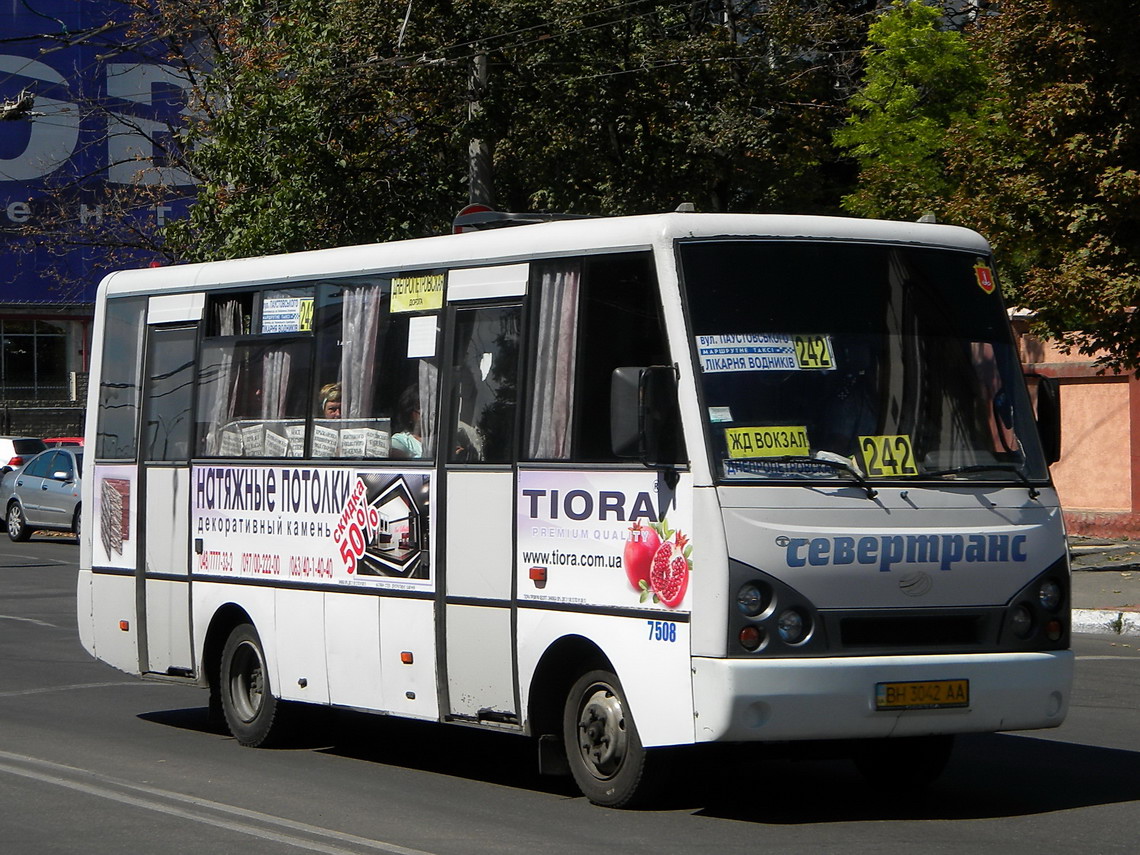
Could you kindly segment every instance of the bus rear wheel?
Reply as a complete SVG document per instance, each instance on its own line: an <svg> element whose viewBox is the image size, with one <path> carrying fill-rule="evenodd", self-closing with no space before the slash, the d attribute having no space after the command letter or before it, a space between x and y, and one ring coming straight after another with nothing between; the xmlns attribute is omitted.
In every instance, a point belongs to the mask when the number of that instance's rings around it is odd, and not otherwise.
<svg viewBox="0 0 1140 855"><path fill-rule="evenodd" d="M585 674L575 682L568 694L563 714L563 737L570 769L581 792L594 804L610 807L626 807L645 800L649 794L649 785L654 782L645 775L649 752L643 747L616 674L604 670L594 670Z"/></svg>
<svg viewBox="0 0 1140 855"><path fill-rule="evenodd" d="M278 731L278 703L272 692L263 647L255 628L247 623L237 625L231 632L223 649L219 673L219 684L222 707L226 723L231 733L240 744L250 747L266 745Z"/></svg>

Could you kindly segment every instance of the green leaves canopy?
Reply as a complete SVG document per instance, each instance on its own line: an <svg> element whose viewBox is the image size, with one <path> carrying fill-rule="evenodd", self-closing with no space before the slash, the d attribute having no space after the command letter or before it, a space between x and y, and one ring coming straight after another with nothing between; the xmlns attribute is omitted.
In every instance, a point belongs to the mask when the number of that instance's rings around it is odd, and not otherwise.
<svg viewBox="0 0 1140 855"><path fill-rule="evenodd" d="M1104 366L1120 369L1140 366L1140 265L1140 72L1132 58L1140 31L1139 3L1108 4L1091 0L1005 0L963 32L953 31L935 8L914 0L896 3L870 30L864 86L852 100L853 116L835 138L860 163L859 185L843 202L854 213L912 219L930 211L944 220L974 227L990 238L999 253L1005 289L1014 302L1035 311L1038 331L1100 358Z"/></svg>
<svg viewBox="0 0 1140 855"><path fill-rule="evenodd" d="M198 83L195 112L181 137L183 155L201 182L190 218L167 229L167 251L178 260L229 257L439 233L466 200L468 141L481 138L492 146L498 207L600 214L666 210L688 200L704 210L830 210L836 172L827 136L838 120L858 26L839 2L788 0L736 4L624 2L605 6L576 0L553 4L529 0L469 0L465 2L389 2L385 0L188 0L136 0L147 8L139 26L157 29ZM469 92L472 63L478 55L487 58L490 85L484 92Z"/></svg>

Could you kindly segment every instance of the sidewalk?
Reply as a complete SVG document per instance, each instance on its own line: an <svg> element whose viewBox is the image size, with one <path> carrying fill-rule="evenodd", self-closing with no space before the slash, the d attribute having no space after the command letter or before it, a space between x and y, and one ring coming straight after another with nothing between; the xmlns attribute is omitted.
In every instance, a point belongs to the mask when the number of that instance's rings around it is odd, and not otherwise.
<svg viewBox="0 0 1140 855"><path fill-rule="evenodd" d="M1073 536L1069 538L1072 565L1072 631L1116 634L1124 636L1140 636L1140 541L1114 540Z"/></svg>

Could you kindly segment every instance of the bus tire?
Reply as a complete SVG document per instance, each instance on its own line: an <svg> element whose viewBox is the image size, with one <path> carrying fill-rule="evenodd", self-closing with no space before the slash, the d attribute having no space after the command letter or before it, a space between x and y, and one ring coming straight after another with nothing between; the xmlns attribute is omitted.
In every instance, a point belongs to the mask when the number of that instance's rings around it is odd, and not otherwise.
<svg viewBox="0 0 1140 855"><path fill-rule="evenodd" d="M904 737L861 740L854 746L853 757L856 768L870 782L881 789L898 792L908 792L928 786L940 776L949 762L954 742L954 735L930 735L918 737Z"/></svg>
<svg viewBox="0 0 1140 855"><path fill-rule="evenodd" d="M13 501L8 508L6 518L7 533L12 542L24 542L30 538L32 531L28 524L25 516L17 502Z"/></svg>
<svg viewBox="0 0 1140 855"><path fill-rule="evenodd" d="M272 693L263 647L255 629L251 624L241 623L232 630L223 649L219 672L219 685L222 708L226 724L234 738L243 746L256 747L268 744L279 728L278 715L278 702Z"/></svg>
<svg viewBox="0 0 1140 855"><path fill-rule="evenodd" d="M574 683L567 696L563 717L563 736L568 764L579 789L591 803L608 807L626 807L645 800L651 780L645 777L648 753L642 745L617 675L605 670L593 670L585 674Z"/></svg>

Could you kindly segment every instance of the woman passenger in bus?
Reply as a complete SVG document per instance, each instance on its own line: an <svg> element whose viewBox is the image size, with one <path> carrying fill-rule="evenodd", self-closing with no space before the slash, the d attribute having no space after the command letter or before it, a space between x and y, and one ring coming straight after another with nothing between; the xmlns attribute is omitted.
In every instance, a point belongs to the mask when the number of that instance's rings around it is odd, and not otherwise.
<svg viewBox="0 0 1140 855"><path fill-rule="evenodd" d="M320 402L320 416L326 419L337 419L341 418L341 386L339 382L326 384L322 387L319 394Z"/></svg>
<svg viewBox="0 0 1140 855"><path fill-rule="evenodd" d="M393 427L400 429L390 437L390 458L403 459L421 458L423 454L421 419L418 385L413 384L402 392L397 403L397 415Z"/></svg>

